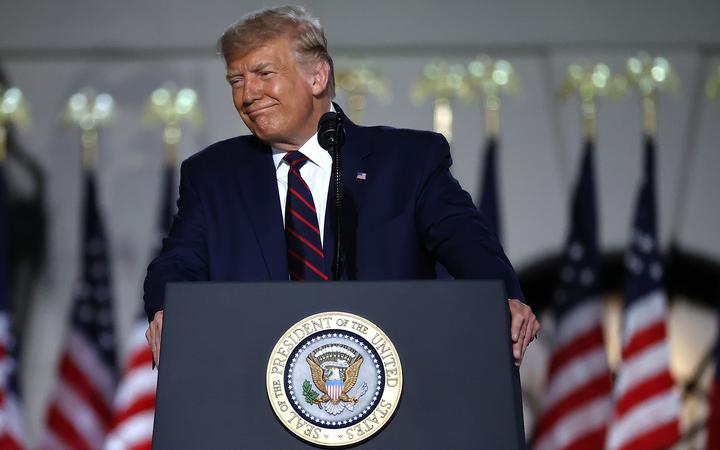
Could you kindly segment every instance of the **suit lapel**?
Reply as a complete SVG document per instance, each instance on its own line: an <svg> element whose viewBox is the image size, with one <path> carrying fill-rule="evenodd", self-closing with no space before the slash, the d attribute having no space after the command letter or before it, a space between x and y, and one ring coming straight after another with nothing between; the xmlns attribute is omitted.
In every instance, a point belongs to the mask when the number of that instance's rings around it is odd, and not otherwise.
<svg viewBox="0 0 720 450"><path fill-rule="evenodd" d="M239 191L245 203L248 218L251 222L271 280L288 280L288 269L284 229L276 177L276 172L270 147L253 138L252 150L240 165L238 179Z"/></svg>

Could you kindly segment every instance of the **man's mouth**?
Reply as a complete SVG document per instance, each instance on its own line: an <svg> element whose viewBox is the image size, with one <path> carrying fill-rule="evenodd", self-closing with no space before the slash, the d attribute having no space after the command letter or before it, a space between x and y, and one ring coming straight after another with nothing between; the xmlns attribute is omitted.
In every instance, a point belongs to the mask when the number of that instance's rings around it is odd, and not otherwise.
<svg viewBox="0 0 720 450"><path fill-rule="evenodd" d="M252 118L266 111L270 108L276 105L272 104L269 104L271 105L267 105L259 107L255 107L250 110L247 110L246 113L250 118Z"/></svg>

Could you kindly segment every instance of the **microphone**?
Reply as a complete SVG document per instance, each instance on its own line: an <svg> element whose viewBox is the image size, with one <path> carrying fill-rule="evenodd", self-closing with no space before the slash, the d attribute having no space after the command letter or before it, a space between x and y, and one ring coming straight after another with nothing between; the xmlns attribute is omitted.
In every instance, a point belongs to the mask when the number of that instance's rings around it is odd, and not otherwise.
<svg viewBox="0 0 720 450"><path fill-rule="evenodd" d="M322 148L330 152L332 156L336 156L333 153L333 148L336 141L339 143L338 148L344 144L345 135L343 119L343 114L330 111L324 114L320 119L318 125L318 141Z"/></svg>
<svg viewBox="0 0 720 450"><path fill-rule="evenodd" d="M318 125L318 142L322 148L326 149L331 155L333 162L333 171L335 201L333 210L335 222L335 252L332 266L333 276L333 280L339 280L343 272L343 259L341 241L342 235L341 224L342 211L341 156L341 147L345 140L344 117L343 112L327 112L320 119Z"/></svg>

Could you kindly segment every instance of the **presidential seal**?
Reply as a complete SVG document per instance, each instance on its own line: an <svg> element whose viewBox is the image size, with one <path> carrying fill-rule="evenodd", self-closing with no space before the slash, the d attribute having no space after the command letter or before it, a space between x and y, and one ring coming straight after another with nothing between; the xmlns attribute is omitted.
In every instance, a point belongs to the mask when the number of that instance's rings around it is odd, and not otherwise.
<svg viewBox="0 0 720 450"><path fill-rule="evenodd" d="M339 446L355 444L375 434L389 421L399 402L403 380L400 360L394 346L382 330L366 319L349 313L327 312L305 318L288 329L274 347L267 366L267 392L273 410L285 427L302 439L310 443L328 446Z"/></svg>

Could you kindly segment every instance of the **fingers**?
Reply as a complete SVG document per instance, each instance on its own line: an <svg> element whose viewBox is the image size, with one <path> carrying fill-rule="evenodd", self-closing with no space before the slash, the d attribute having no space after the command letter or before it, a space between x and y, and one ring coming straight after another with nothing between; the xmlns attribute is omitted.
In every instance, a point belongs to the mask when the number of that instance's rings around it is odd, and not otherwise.
<svg viewBox="0 0 720 450"><path fill-rule="evenodd" d="M525 318L517 311L517 307L511 303L510 309L511 317L511 337L513 342L515 343L519 342L520 336L523 326L525 322Z"/></svg>
<svg viewBox="0 0 720 450"><path fill-rule="evenodd" d="M540 327L539 322L529 306L515 299L508 299L511 316L511 335L513 343L512 347L516 365L520 366L529 343L533 340Z"/></svg>
<svg viewBox="0 0 720 450"><path fill-rule="evenodd" d="M155 365L159 365L162 329L163 315L163 311L157 311L146 332L146 338L151 349Z"/></svg>
<svg viewBox="0 0 720 450"><path fill-rule="evenodd" d="M528 346L533 339L535 335L534 331L537 321L533 313L531 312L531 316L527 322L526 322L524 338L522 344L522 349L521 362L523 358Z"/></svg>
<svg viewBox="0 0 720 450"><path fill-rule="evenodd" d="M539 336L539 332L541 328L541 326L538 320L536 319L532 334L533 338L533 340L537 339Z"/></svg>

